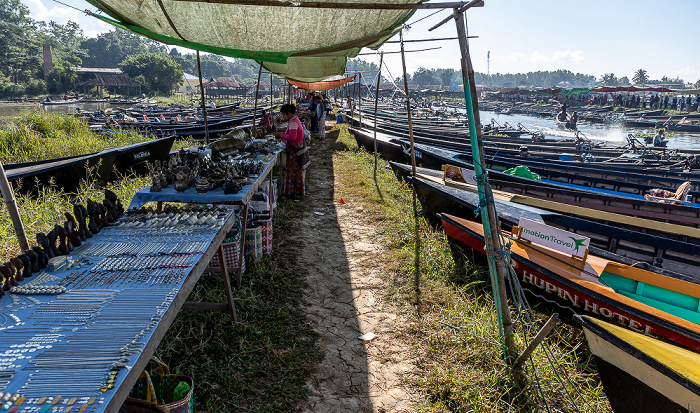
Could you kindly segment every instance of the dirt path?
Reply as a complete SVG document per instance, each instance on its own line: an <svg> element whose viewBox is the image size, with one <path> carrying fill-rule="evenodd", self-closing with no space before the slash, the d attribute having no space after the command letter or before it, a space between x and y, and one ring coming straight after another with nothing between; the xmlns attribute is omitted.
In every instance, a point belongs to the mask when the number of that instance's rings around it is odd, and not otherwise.
<svg viewBox="0 0 700 413"><path fill-rule="evenodd" d="M376 230L364 222L361 206L351 204L339 205L334 192L335 184L330 141L320 143L314 139L312 146L312 167L308 170L306 196L311 208L304 214L297 239L304 247L300 261L307 267L309 288L306 299L309 303L307 320L321 336L319 343L326 357L310 381L310 397L301 410L308 412L413 412L419 400L403 382L402 377L415 371L412 353L398 333L408 321L390 303L383 300L384 283L381 279L383 248L372 236ZM372 332L378 336L370 341L359 340L359 336Z"/></svg>

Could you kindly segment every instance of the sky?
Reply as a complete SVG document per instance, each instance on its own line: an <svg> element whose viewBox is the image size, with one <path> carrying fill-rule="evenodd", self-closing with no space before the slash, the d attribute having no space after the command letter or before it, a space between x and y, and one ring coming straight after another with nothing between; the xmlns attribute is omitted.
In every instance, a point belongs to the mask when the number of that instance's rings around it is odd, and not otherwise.
<svg viewBox="0 0 700 413"><path fill-rule="evenodd" d="M693 83L700 79L700 54L698 48L700 29L697 19L700 14L700 0L670 0L663 2L656 0L485 0L485 7L471 8L467 13L469 36L479 36L470 40L470 53L475 70L484 73L521 73L531 71L564 69L600 77L606 73L613 73L618 77L632 78L636 70L644 68L651 79L679 77ZM50 0L22 0L30 9L32 18L64 24L69 20L76 21L89 38L110 30L111 26L76 10L71 9ZM459 69L459 48L456 40L407 44L404 49L413 50L440 47L440 49L406 54L407 71L413 72L420 67ZM432 32L427 30L452 12L446 10L420 21L436 10L419 10L407 21L411 28L404 36L405 40L450 37L456 36L456 29L453 21ZM389 71L394 78L402 73L400 54L387 54L385 59ZM94 8L83 0L61 0L81 10ZM385 44L378 50L399 51L399 44ZM370 62L379 63L378 55L360 56ZM368 49L363 49L362 53L374 53ZM490 50L490 60L487 64L487 54Z"/></svg>

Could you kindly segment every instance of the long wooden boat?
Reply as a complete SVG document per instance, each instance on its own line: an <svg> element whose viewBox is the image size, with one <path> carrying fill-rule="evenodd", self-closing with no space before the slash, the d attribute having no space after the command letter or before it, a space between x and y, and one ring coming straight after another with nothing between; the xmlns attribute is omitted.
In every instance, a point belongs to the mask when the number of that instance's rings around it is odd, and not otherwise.
<svg viewBox="0 0 700 413"><path fill-rule="evenodd" d="M603 142L594 142L581 144L574 139L554 139L541 136L517 138L501 136L496 132L484 131L483 142L490 142L498 145L509 144L514 146L526 145L533 149L548 152L563 151L577 153L589 153L598 157L616 157L629 152L629 146L609 146ZM468 128L466 124L460 127L450 126L438 126L434 125L424 126L415 123L413 128L414 138L428 139L424 143L440 143L444 145L470 145ZM378 130L404 138L408 136L407 124L405 119L388 119L384 118L377 121ZM693 155L700 154L700 149L669 149L647 148L646 152L651 158L651 153L655 153L659 157L664 151L669 152L675 151L686 155ZM374 128L373 116L362 117L362 126L370 130ZM530 131L525 131L527 135L531 135ZM486 147L493 151L494 147ZM355 122L359 125L359 120Z"/></svg>
<svg viewBox="0 0 700 413"><path fill-rule="evenodd" d="M700 203L700 180L687 179L683 176L679 177L659 174L654 175L645 171L626 172L574 164L563 165L554 161L543 162L521 158L517 159L495 156L486 158L484 167L491 170L503 171L521 165L527 166L542 178L547 180L622 192L627 192L639 195L648 194L651 188L662 188L674 191L682 184L687 181L691 181L690 202ZM433 169L440 169L442 165L449 164L472 169L472 158L470 153L454 151L423 144L415 144L417 161L421 166Z"/></svg>
<svg viewBox="0 0 700 413"><path fill-rule="evenodd" d="M101 184L106 183L110 177L113 165L116 158L116 153L108 152L104 153L97 153L25 163L5 165L8 181L12 182L15 190L21 193L35 193L42 186L55 186L69 192L75 191L78 187L81 179L87 178L88 170L94 171L91 175Z"/></svg>
<svg viewBox="0 0 700 413"><path fill-rule="evenodd" d="M81 103L83 101L80 99L70 99L68 100L60 100L44 101L40 101L41 105L49 106L60 105L65 105Z"/></svg>
<svg viewBox="0 0 700 413"><path fill-rule="evenodd" d="M556 161L561 164L574 165L624 171L642 169L651 174L680 176L687 175L700 177L699 173L685 172L686 164L681 162L688 156L700 154L700 151L692 150L663 150L643 148L615 147L598 146L590 142L560 141L548 140L541 142L538 136L535 142L524 139L506 137L485 133L483 139L486 157L499 156L514 158L520 158L524 148L528 154L527 160L536 161ZM457 151L471 152L471 145L468 134L462 134L458 132L436 128L421 129L415 126L413 130L414 141ZM382 124L378 123L378 131L403 139L405 145L409 134L405 127ZM362 124L372 131L373 123L363 119Z"/></svg>
<svg viewBox="0 0 700 413"><path fill-rule="evenodd" d="M89 170L93 171L91 175L101 184L107 183L115 171L120 176L131 172L140 174L147 172L146 161L152 162L156 160L165 161L169 158L169 153L175 137L162 138L105 150L90 154L16 164L4 165L9 182L13 182L16 189L22 193L29 193L36 192L39 187L53 185L69 192L74 191L78 188L81 179L86 178Z"/></svg>
<svg viewBox="0 0 700 413"><path fill-rule="evenodd" d="M643 334L638 333L607 322L586 316L574 316L582 326L590 349L594 355L599 374L614 413L661 412L668 413L678 413L700 411L700 354L679 347Z"/></svg>
<svg viewBox="0 0 700 413"><path fill-rule="evenodd" d="M521 287L530 304L538 310L546 312L557 311L564 319L571 320L575 314L584 315L613 322L623 327L647 335L659 337L695 351L700 351L700 314L698 310L700 303L700 284L655 273L612 261L589 254L584 260L533 244L511 239L511 264L518 275ZM450 238L472 249L479 254L484 254L483 227L479 224L447 214L439 214L445 232Z"/></svg>
<svg viewBox="0 0 700 413"><path fill-rule="evenodd" d="M700 244L691 242L686 239L662 232L651 233L648 229L574 216L567 212L556 212L536 206L513 202L512 198L495 195L494 200L502 228L509 229L518 224L520 218L526 218L552 226L589 237L591 251L599 256L654 271L661 269L675 273L674 276L688 277L700 279L700 268L697 264L697 258L700 254ZM474 212L479 206L478 193L448 186L438 180L423 176L417 176L410 179L423 208L429 218L443 212L478 219Z"/></svg>
<svg viewBox="0 0 700 413"><path fill-rule="evenodd" d="M566 186L558 183L546 181L536 181L526 178L496 171L489 171L489 184L493 190L501 191L525 196L543 200L552 200L562 204L615 213L658 221L693 227L700 228L700 204L692 204L688 206L648 201L642 197L613 191L597 191L590 188L577 186ZM411 166L401 163L389 162L396 175L404 180L408 180L412 170ZM444 183L444 173L440 171L417 167L419 175ZM473 175L473 169L459 173L465 178L465 184L474 189L476 185Z"/></svg>

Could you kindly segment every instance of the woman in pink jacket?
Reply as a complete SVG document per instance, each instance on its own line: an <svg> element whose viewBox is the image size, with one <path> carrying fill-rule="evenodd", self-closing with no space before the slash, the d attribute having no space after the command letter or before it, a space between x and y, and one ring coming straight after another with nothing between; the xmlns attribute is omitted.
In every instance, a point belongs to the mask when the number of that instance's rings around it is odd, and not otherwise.
<svg viewBox="0 0 700 413"><path fill-rule="evenodd" d="M288 123L286 131L279 134L279 137L287 142L287 160L285 186L284 192L286 196L297 198L305 195L305 171L309 164L308 146L304 143L304 130L301 122L295 113L296 107L290 104L284 104L280 110L280 114Z"/></svg>

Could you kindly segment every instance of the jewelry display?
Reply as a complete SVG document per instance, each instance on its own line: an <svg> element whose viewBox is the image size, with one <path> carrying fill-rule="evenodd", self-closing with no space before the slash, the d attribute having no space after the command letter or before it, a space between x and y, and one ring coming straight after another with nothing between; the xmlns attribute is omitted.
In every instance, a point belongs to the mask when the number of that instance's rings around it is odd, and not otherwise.
<svg viewBox="0 0 700 413"><path fill-rule="evenodd" d="M213 240L233 213L232 209L195 207L177 208L168 205L160 212L145 208L121 215L121 202L106 194L101 205L88 199L86 214L77 204L65 215L66 221L48 233L37 233L35 246L0 266L0 389L3 409L21 405L18 411L105 411L108 402L146 346L162 318L167 313L187 276L211 247ZM52 236L57 254L51 256ZM68 256L69 243L74 249Z"/></svg>

